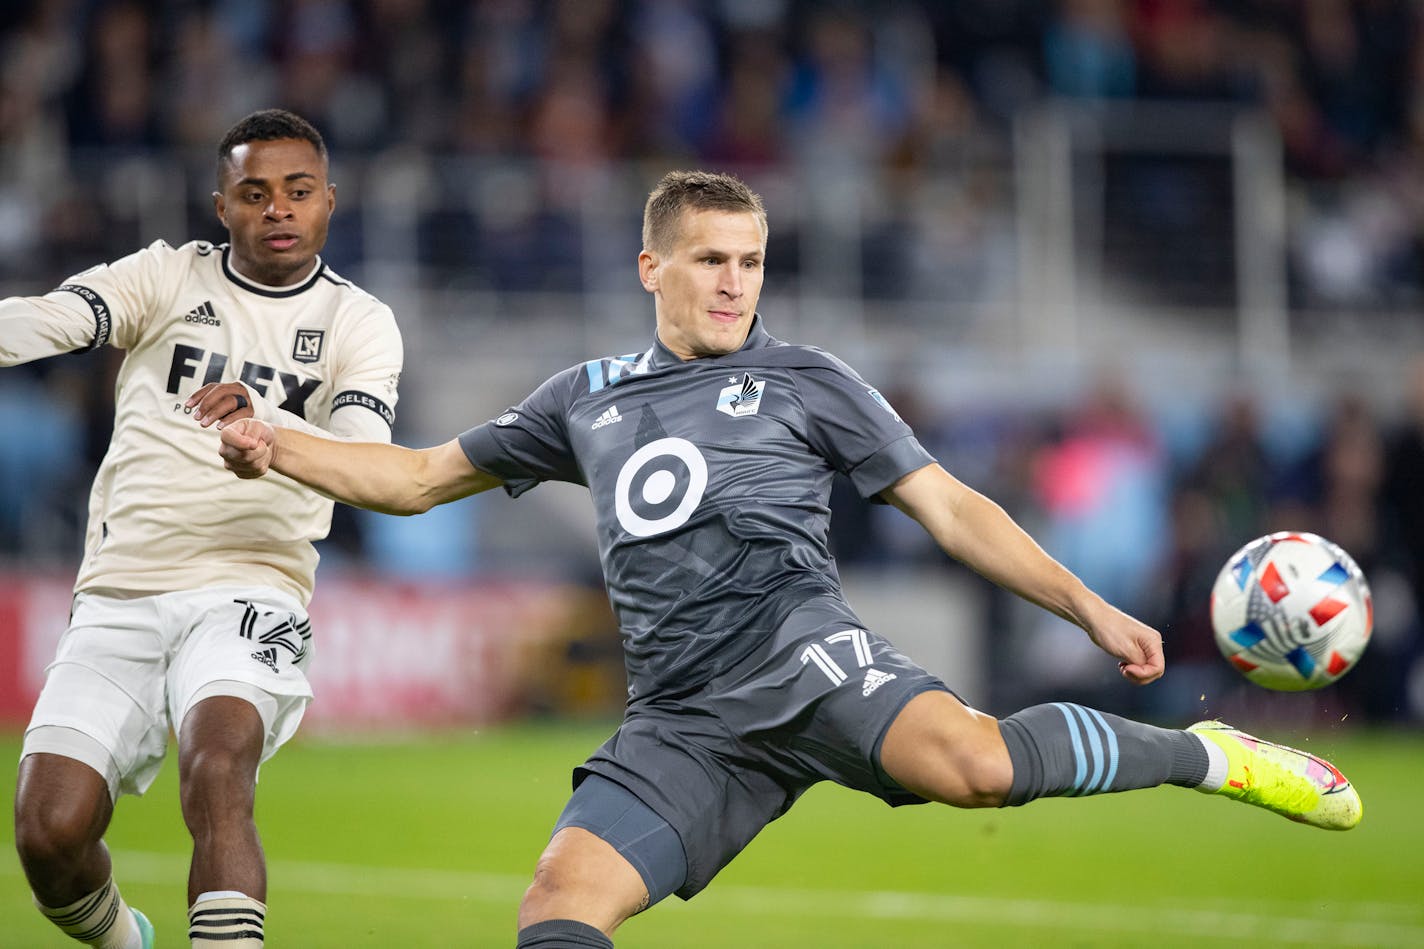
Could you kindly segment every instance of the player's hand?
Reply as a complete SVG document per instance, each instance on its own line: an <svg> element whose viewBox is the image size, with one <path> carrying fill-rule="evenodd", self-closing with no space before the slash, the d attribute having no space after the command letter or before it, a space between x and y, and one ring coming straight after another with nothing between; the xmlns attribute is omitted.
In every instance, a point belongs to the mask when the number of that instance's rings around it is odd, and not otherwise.
<svg viewBox="0 0 1424 949"><path fill-rule="evenodd" d="M195 421L205 428L215 424L219 430L236 421L252 417L254 413L251 403L252 397L244 384L237 382L207 384L196 391L185 403L185 408L190 410Z"/></svg>
<svg viewBox="0 0 1424 949"><path fill-rule="evenodd" d="M252 479L262 477L271 466L276 454L276 434L272 426L259 420L248 418L221 426L219 454L223 458L225 467L241 479Z"/></svg>
<svg viewBox="0 0 1424 949"><path fill-rule="evenodd" d="M1120 672L1129 681L1139 685L1150 683L1164 675L1165 664L1160 633L1125 613L1105 604L1106 608L1089 630L1090 637L1100 648L1117 658Z"/></svg>

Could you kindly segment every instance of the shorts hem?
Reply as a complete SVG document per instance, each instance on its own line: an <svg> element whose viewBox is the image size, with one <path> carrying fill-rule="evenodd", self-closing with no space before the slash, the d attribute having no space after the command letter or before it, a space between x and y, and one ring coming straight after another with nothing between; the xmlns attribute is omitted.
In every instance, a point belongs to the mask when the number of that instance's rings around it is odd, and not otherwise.
<svg viewBox="0 0 1424 949"><path fill-rule="evenodd" d="M106 783L111 802L118 800L121 778L112 754L100 741L76 725L56 722L46 722L28 727L23 737L20 761L33 754L52 754L84 764L97 772Z"/></svg>
<svg viewBox="0 0 1424 949"><path fill-rule="evenodd" d="M929 803L929 800L902 787L885 771L881 763L881 752L883 743L890 729L910 701L922 694L930 692L944 692L962 702L958 695L941 681L932 680L919 683L912 689L907 690L886 717L871 748L870 763L877 778L881 782L883 793L877 794L890 806Z"/></svg>

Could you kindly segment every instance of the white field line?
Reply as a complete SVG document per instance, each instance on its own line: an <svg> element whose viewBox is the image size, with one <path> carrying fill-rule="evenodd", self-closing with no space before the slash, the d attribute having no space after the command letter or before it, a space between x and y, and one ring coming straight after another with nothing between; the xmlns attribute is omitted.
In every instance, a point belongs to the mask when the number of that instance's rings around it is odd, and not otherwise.
<svg viewBox="0 0 1424 949"><path fill-rule="evenodd" d="M804 916L988 923L1008 929L1050 928L1057 931L1168 934L1264 945L1424 946L1424 907L1413 903L1372 902L1333 906L1235 901L1211 907L1154 899L1138 904L1077 902L886 891L849 891L713 884L701 898L675 907L675 912L783 916ZM278 860L268 863L274 890L407 899L470 900L515 905L528 884L528 877L510 874ZM129 851L114 852L116 878L149 884L181 883L189 868L187 855ZM17 862L0 861L0 876L20 877Z"/></svg>

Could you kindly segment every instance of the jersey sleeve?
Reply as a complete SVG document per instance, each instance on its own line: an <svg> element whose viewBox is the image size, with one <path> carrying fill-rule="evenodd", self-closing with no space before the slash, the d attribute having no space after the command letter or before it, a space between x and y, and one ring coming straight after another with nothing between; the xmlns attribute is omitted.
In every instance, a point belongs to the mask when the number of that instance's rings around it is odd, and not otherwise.
<svg viewBox="0 0 1424 949"><path fill-rule="evenodd" d="M807 436L811 446L837 470L847 475L863 497L872 498L904 476L935 461L883 396L846 365L840 363L834 366L809 368L799 373L797 381L807 419Z"/></svg>
<svg viewBox="0 0 1424 949"><path fill-rule="evenodd" d="M460 444L471 464L502 479L508 495L515 497L548 480L587 484L574 456L567 425L568 412L574 383L573 369L552 377L521 402L493 420L468 430L459 436Z"/></svg>
<svg viewBox="0 0 1424 949"><path fill-rule="evenodd" d="M332 434L364 441L391 441L399 381L403 366L403 342L393 314L381 303L356 332L350 354L343 362L335 382L329 426Z"/></svg>
<svg viewBox="0 0 1424 949"><path fill-rule="evenodd" d="M255 393L250 386L246 387L255 417L265 422L322 436L329 435L353 441L390 443L392 439L399 379L403 366L403 341L393 314L387 306L372 299L372 309L343 330L332 382L333 396L328 420L324 428Z"/></svg>
<svg viewBox="0 0 1424 949"><path fill-rule="evenodd" d="M13 365L49 356L93 350L110 343L125 350L137 342L152 313L161 308L164 290L163 269L175 253L165 242L157 241L148 247L109 264L102 264L68 278L59 287L40 297L15 297L0 302L0 365Z"/></svg>

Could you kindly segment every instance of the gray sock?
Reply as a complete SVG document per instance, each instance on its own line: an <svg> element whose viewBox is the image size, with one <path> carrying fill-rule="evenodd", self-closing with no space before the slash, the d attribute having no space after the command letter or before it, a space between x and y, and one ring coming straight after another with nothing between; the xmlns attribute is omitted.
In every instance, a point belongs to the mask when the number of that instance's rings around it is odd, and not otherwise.
<svg viewBox="0 0 1424 949"><path fill-rule="evenodd" d="M999 722L1014 767L1013 782L1006 804L1013 807L1044 796L1078 796L1174 784L1192 788L1201 783L1207 773L1208 756L1200 740L1189 733L1147 725L1071 703L1054 703L1029 707Z"/></svg>
<svg viewBox="0 0 1424 949"><path fill-rule="evenodd" d="M533 924L520 930L517 939L516 949L613 949L613 942L597 928L575 920L555 919Z"/></svg>

